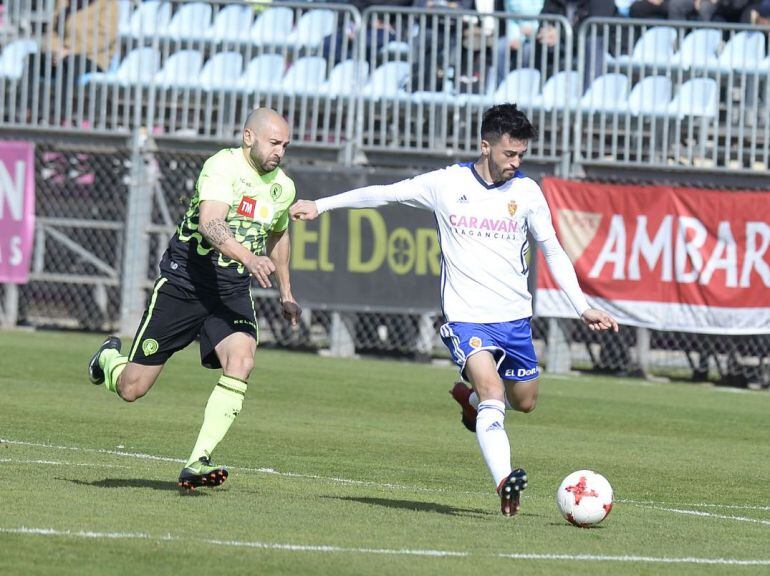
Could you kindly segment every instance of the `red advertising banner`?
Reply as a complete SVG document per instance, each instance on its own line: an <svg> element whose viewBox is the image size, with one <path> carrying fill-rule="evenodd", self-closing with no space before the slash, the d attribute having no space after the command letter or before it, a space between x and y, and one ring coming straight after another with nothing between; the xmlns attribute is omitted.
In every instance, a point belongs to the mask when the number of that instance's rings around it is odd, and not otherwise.
<svg viewBox="0 0 770 576"><path fill-rule="evenodd" d="M542 188L550 207L558 237L575 266L581 286L591 305L607 310L622 323L659 329L722 334L770 333L770 192L733 192L661 186L636 186L575 182L545 177ZM539 258L536 303L536 313L541 316L574 317L574 311L560 291L541 254Z"/></svg>
<svg viewBox="0 0 770 576"><path fill-rule="evenodd" d="M27 282L29 271L33 239L35 208L34 145L26 142L1 141L0 146L0 283L22 284Z"/></svg>

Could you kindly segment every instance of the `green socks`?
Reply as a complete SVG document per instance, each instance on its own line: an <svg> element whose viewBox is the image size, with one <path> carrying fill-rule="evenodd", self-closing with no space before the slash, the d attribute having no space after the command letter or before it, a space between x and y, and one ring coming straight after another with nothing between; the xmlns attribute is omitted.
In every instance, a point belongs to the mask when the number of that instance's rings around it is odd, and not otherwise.
<svg viewBox="0 0 770 576"><path fill-rule="evenodd" d="M110 392L118 393L116 388L118 379L128 362L128 357L122 356L118 350L114 349L106 349L101 354L98 361L100 366L104 372L105 376L104 385Z"/></svg>
<svg viewBox="0 0 770 576"><path fill-rule="evenodd" d="M209 399L204 412L204 420L197 440L186 466L190 465L203 457L209 457L226 434L235 419L241 410L245 393L247 389L247 383L242 380L228 376L222 375L219 380Z"/></svg>

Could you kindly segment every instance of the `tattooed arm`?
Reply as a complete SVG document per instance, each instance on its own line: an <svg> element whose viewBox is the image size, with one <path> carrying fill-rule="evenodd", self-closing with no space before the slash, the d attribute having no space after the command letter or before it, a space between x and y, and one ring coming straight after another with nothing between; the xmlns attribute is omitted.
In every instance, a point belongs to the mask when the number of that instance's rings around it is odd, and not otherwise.
<svg viewBox="0 0 770 576"><path fill-rule="evenodd" d="M269 278L270 274L275 271L275 266L268 256L255 255L235 240L226 219L230 207L222 201L206 200L200 204L200 230L202 234L211 245L222 254L227 257L242 263L257 280L264 289L272 286Z"/></svg>

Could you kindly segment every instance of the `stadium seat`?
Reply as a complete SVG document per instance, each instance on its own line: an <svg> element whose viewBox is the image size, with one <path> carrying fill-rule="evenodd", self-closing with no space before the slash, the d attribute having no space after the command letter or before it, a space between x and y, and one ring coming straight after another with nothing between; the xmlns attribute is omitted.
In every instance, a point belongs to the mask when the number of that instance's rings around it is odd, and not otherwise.
<svg viewBox="0 0 770 576"><path fill-rule="evenodd" d="M596 78L582 97L579 102L579 110L586 113L600 112L605 112L612 113L626 108L628 96L628 78L625 74L609 73Z"/></svg>
<svg viewBox="0 0 770 576"><path fill-rule="evenodd" d="M398 94L399 98L405 102L409 100L414 104L421 104L425 106L435 105L436 106L461 106L467 103L467 96L448 91L437 91L420 90L409 93L403 91Z"/></svg>
<svg viewBox="0 0 770 576"><path fill-rule="evenodd" d="M28 39L14 40L4 47L0 56L0 78L8 80L18 80L22 77L25 65L28 55L33 54L38 52L38 45L34 40Z"/></svg>
<svg viewBox="0 0 770 576"><path fill-rule="evenodd" d="M399 61L393 61L383 64L373 71L367 83L362 90L363 96L368 99L374 100L382 98L392 99L403 95L402 85L410 73L410 66L407 62Z"/></svg>
<svg viewBox="0 0 770 576"><path fill-rule="evenodd" d="M514 102L523 108L532 105L537 99L540 93L540 82L541 74L538 69L523 68L510 71L500 84L489 94L478 94L458 95L462 99L461 103L476 107L484 108L494 103Z"/></svg>
<svg viewBox="0 0 770 576"><path fill-rule="evenodd" d="M277 44L288 36L291 32L293 24L293 11L285 7L273 7L265 10L260 14L252 26L250 36L252 43L259 45L269 46Z"/></svg>
<svg viewBox="0 0 770 576"><path fill-rule="evenodd" d="M330 73L328 80L321 85L317 92L322 96L328 98L349 97L355 95L356 91L356 87L365 83L367 79L369 70L367 62L362 62L356 71L357 62L352 59L348 59L337 64Z"/></svg>
<svg viewBox="0 0 770 576"><path fill-rule="evenodd" d="M712 71L724 73L737 72L751 73L757 70L765 56L764 33L742 31L735 34L727 43L719 56L709 58L708 68Z"/></svg>
<svg viewBox="0 0 770 576"><path fill-rule="evenodd" d="M182 50L172 54L165 63L162 68L153 78L153 84L160 87L177 87L182 88L189 87L191 80L199 77L203 63L203 56L199 51L193 50Z"/></svg>
<svg viewBox="0 0 770 576"><path fill-rule="evenodd" d="M711 60L715 59L717 50L722 40L722 35L720 30L714 29L694 29L682 41L678 52L674 56L672 61L685 69L702 68L708 65Z"/></svg>
<svg viewBox="0 0 770 576"><path fill-rule="evenodd" d="M718 111L718 87L716 81L710 78L693 78L684 83L677 94L668 106L668 113L675 117L682 118L690 116L695 116L707 118L716 118Z"/></svg>
<svg viewBox="0 0 770 576"><path fill-rule="evenodd" d="M164 38L168 38L174 40L198 40L210 26L212 10L211 4L200 2L193 2L180 5L174 14L167 28L158 30L157 35Z"/></svg>
<svg viewBox="0 0 770 576"><path fill-rule="evenodd" d="M147 1L139 3L138 7L131 13L129 23L126 29L120 31L121 35L137 38L141 37L150 38L167 28L171 15L171 4L168 2L162 2L155 0L147 0Z"/></svg>
<svg viewBox="0 0 770 576"><path fill-rule="evenodd" d="M325 80L327 63L323 57L309 56L298 59L289 69L281 82L279 90L285 94L305 95L316 93Z"/></svg>
<svg viewBox="0 0 770 576"><path fill-rule="evenodd" d="M205 37L213 42L239 43L248 41L250 32L252 15L253 13L251 8L247 6L233 5L227 5L220 10L216 15L211 28L206 31Z"/></svg>
<svg viewBox="0 0 770 576"><path fill-rule="evenodd" d="M277 91L280 87L280 83L283 75L285 65L283 57L277 54L264 54L255 58L248 64L244 73L236 83L236 90L243 92Z"/></svg>
<svg viewBox="0 0 770 576"><path fill-rule="evenodd" d="M494 92L493 99L495 103L513 102L523 107L528 106L534 102L539 95L541 75L539 69L521 68L509 72L498 88Z"/></svg>
<svg viewBox="0 0 770 576"><path fill-rule="evenodd" d="M656 26L645 30L635 44L631 56L621 55L611 59L608 61L622 67L634 67L653 66L664 67L670 65L677 36L677 29L667 26Z"/></svg>
<svg viewBox="0 0 770 576"><path fill-rule="evenodd" d="M160 66L160 55L158 51L151 47L133 49L122 60L114 71L103 73L90 73L84 75L83 84L93 83L100 85L107 85L128 86L137 82L148 84L157 72Z"/></svg>
<svg viewBox="0 0 770 576"><path fill-rule="evenodd" d="M672 90L671 80L663 76L651 76L643 79L636 84L632 89L628 99L628 109L632 115L637 116L641 115L645 116L660 115L666 113L671 100Z"/></svg>
<svg viewBox="0 0 770 576"><path fill-rule="evenodd" d="M211 91L220 90L227 90L235 88L243 70L243 59L241 53L231 52L223 52L214 55L205 64L200 74L199 78L195 84L199 85L202 89Z"/></svg>
<svg viewBox="0 0 770 576"><path fill-rule="evenodd" d="M543 87L542 95L536 98L532 104L533 108L549 111L556 109L563 109L576 104L580 97L579 90L579 74L575 71L561 71L552 76L548 79Z"/></svg>
<svg viewBox="0 0 770 576"><path fill-rule="evenodd" d="M311 49L316 49L320 47L325 37L333 33L335 29L336 20L336 16L333 11L325 9L312 9L305 13L298 22L296 28L285 38L285 44L291 48L298 49L302 48Z"/></svg>

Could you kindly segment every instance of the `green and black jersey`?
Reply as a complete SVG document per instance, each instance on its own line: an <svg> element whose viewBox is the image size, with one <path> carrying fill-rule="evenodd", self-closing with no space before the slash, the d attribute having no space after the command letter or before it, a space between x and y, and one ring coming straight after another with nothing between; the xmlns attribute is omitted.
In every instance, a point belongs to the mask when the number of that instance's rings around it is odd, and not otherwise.
<svg viewBox="0 0 770 576"><path fill-rule="evenodd" d="M261 176L249 163L240 147L221 150L206 161L196 184L195 194L160 263L161 273L175 283L191 290L227 294L248 288L250 275L242 264L224 256L212 247L199 231L199 208L201 202L209 200L223 202L231 206L226 219L236 240L254 254L265 255L267 235L271 232L279 232L288 228L288 209L295 197L295 183L279 168Z"/></svg>

